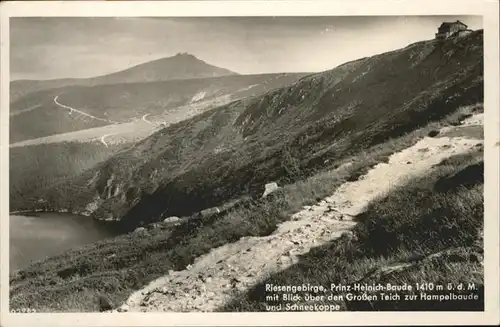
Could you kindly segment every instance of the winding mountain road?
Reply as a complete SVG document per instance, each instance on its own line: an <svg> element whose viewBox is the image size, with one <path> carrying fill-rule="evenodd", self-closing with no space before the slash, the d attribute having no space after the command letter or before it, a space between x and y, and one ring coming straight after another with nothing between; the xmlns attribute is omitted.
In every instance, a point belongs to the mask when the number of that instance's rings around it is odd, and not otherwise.
<svg viewBox="0 0 500 327"><path fill-rule="evenodd" d="M72 112L76 112L80 114L88 117L94 119L107 122L112 124L116 124L116 122L91 115L82 111L61 103L58 101L59 95L55 97L54 98L54 103L61 107L70 111L70 115ZM105 140L106 137L111 136L116 134L118 133L110 133L104 135L100 137L100 142L106 146L107 147L109 147L108 143Z"/></svg>
<svg viewBox="0 0 500 327"><path fill-rule="evenodd" d="M143 121L151 125L156 125L145 118L150 114L148 113L144 115L143 114L142 119Z"/></svg>
<svg viewBox="0 0 500 327"><path fill-rule="evenodd" d="M166 126L166 122L157 123L150 121L145 118L149 115L151 114L149 113L146 114L142 116L142 120L148 124L156 127L159 127L163 125L164 126Z"/></svg>
<svg viewBox="0 0 500 327"><path fill-rule="evenodd" d="M113 123L112 121L107 125L53 135L31 139L9 144L9 148L13 148L41 144L47 144L65 142L90 142L97 141L108 147L109 147L116 142L111 141L107 138L115 135L120 134L124 141L122 142L134 142L146 137L156 130L157 126L155 124L149 123L145 124L140 122L141 118L136 118L136 120L122 123ZM71 112L74 111L82 114L86 116L93 116L63 104L58 101L58 97L54 97L54 102L59 106ZM42 105L27 109L33 110L36 108L43 108ZM97 117L93 117L93 119L104 120L101 118Z"/></svg>
<svg viewBox="0 0 500 327"><path fill-rule="evenodd" d="M66 109L70 110L70 113L74 112L73 111L90 118L98 120L103 121L110 123L115 124L116 122L109 120L97 117L84 112L66 105L62 104L59 102L58 101L59 95L54 97L54 103L63 108Z"/></svg>

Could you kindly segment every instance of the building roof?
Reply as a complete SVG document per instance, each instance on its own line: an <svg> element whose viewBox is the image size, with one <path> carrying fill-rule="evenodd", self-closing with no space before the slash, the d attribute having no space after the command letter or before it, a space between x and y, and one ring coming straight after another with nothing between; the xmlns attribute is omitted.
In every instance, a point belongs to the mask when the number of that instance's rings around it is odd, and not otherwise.
<svg viewBox="0 0 500 327"><path fill-rule="evenodd" d="M458 20L454 22L443 22L440 27L440 28L447 27L448 27L455 24L459 24L467 28L468 26L462 22Z"/></svg>

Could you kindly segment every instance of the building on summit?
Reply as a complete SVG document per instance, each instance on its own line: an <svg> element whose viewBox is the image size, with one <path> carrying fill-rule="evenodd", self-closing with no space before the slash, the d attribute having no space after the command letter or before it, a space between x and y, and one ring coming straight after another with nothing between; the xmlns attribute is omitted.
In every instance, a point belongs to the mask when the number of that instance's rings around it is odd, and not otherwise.
<svg viewBox="0 0 500 327"><path fill-rule="evenodd" d="M443 22L439 28L438 29L438 33L435 34L435 38L439 40L443 40L448 39L448 38L457 36L459 37L464 36L469 34L473 31L467 28L468 26L462 22L458 20L454 22Z"/></svg>

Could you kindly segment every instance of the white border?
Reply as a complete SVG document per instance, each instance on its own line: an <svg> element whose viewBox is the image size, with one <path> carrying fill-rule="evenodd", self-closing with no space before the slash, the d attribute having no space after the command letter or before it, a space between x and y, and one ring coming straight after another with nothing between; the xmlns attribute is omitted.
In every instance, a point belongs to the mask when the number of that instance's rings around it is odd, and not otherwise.
<svg viewBox="0 0 500 327"><path fill-rule="evenodd" d="M8 314L8 232L1 233L1 308L0 325L5 326L154 326L162 325L195 326L209 325L224 326L275 326L292 325L296 326L351 325L405 325L409 322L414 324L456 325L498 324L500 320L499 309L499 197L499 158L500 146L495 145L500 139L499 102L499 5L497 0L420 0L416 1L366 0L343 0L269 1L113 1L109 2L73 1L2 2L0 6L1 24L1 71L0 150L1 176L0 203L1 217L0 221L1 231L8 231L8 189L9 160L8 156L9 86L9 40L8 17L45 16L61 17L72 16L116 17L165 16L175 17L188 16L330 16L423 15L482 15L484 32L485 78L485 247L485 312L472 313L464 312L376 312L296 313L181 313L59 314Z"/></svg>

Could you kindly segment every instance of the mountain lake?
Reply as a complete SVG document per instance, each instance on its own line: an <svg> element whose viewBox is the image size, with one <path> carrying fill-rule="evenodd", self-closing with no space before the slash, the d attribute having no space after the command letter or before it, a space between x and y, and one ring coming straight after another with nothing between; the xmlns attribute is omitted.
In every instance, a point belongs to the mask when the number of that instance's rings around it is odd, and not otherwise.
<svg viewBox="0 0 500 327"><path fill-rule="evenodd" d="M75 249L94 242L117 235L104 226L105 222L97 221L89 217L81 216L68 213L59 213L46 212L21 215L11 214L9 227L10 233L10 272L20 269L29 265L33 262L39 261L71 249Z"/></svg>

